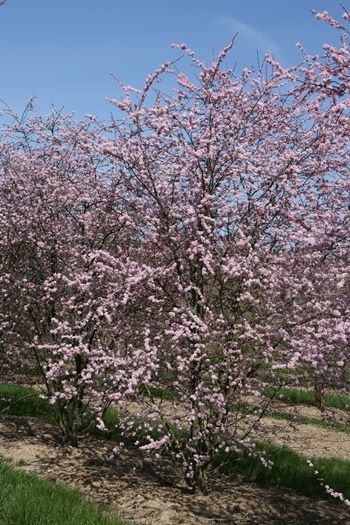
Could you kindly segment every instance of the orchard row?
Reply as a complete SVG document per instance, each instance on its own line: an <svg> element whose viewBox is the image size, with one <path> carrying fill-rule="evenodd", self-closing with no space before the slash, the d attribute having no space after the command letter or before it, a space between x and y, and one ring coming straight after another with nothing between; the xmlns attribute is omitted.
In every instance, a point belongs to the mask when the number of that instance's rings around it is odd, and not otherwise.
<svg viewBox="0 0 350 525"><path fill-rule="evenodd" d="M237 71L227 66L233 41L211 65L205 65L184 45L177 46L190 63L187 75L169 61L147 79L142 90L122 86L123 98L111 101L117 109L115 118L101 124L93 115L80 122L54 111L45 118L29 114L21 118L8 111L4 113L0 151L0 347L3 366L38 370L45 385L66 444L75 445L85 412L92 413L100 429L107 406L118 405L120 425L125 436L142 434L139 445L144 455L166 453L182 466L189 488L205 490L207 473L218 454L252 447L248 435L266 409L264 394L266 385L297 384L301 373L315 389L320 406L326 385L349 391L350 291L349 256L350 227L349 120L350 56L347 28L324 13L317 16L340 33L340 46L324 45L322 58L303 54L301 65L285 69L270 56L259 69ZM166 75L175 86L169 95L161 91L159 81ZM254 413L242 409L252 397L262 400ZM154 392L172 393L159 399Z"/></svg>

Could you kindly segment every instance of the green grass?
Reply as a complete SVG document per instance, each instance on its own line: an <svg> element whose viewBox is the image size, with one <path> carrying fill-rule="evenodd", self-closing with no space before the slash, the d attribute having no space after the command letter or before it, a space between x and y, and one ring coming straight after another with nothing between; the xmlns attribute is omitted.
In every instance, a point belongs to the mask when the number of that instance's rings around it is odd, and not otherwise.
<svg viewBox="0 0 350 525"><path fill-rule="evenodd" d="M257 442L256 449L260 452L265 451L267 459L273 462L272 468L268 469L263 465L258 457L250 456L246 453L240 455L230 453L217 458L217 466L222 461L223 465L219 470L228 475L239 474L245 479L256 482L265 486L274 485L288 487L303 495L326 497L325 491L317 480L313 471L302 456L287 448L265 443ZM331 458L310 458L318 471L328 485L350 498L350 461Z"/></svg>
<svg viewBox="0 0 350 525"><path fill-rule="evenodd" d="M245 454L240 455L222 453L216 458L215 465L221 472L231 476L239 475L248 480L255 481L263 485L276 485L291 488L304 495L326 497L325 491L316 479L313 472L307 464L305 458L287 448L265 443L257 443L257 451L266 451L266 457L273 462L273 466L270 470L263 466L259 458ZM41 400L38 393L30 389L12 385L0 385L0 399L6 399L0 402L0 406L9 406L8 414L34 416L49 422L52 408L46 400ZM346 497L350 498L350 461L338 459L310 458L326 482L334 489L344 493ZM94 435L103 439L120 440L122 432L118 428L118 413L116 409L108 408L104 418L108 432L93 430ZM127 444L131 444L133 440L138 439L142 442L142 430L131 440L121 438ZM314 420L312 424L334 427L331 423ZM302 394L301 399L305 400L304 391L296 391L296 395ZM277 413L276 417L284 417L284 413ZM32 392L33 396L27 395ZM291 390L287 390L288 395Z"/></svg>
<svg viewBox="0 0 350 525"><path fill-rule="evenodd" d="M0 458L0 525L126 525L121 521L105 515L101 508L90 503L77 491L52 482L45 481L33 475L28 474L14 468Z"/></svg>
<svg viewBox="0 0 350 525"><path fill-rule="evenodd" d="M41 397L41 393L35 389L12 384L0 384L0 413L17 416L23 416L36 417L45 422L56 425L57 421L55 417L54 410L47 399ZM117 411L108 408L106 416L110 423L109 428L112 434L115 430L115 425L117 421ZM87 412L84 417L82 425L82 432L91 427L93 422L93 416ZM96 431L97 435L100 432Z"/></svg>
<svg viewBox="0 0 350 525"><path fill-rule="evenodd" d="M170 401L178 399L178 395L177 395L176 391L169 388L158 387L154 386L148 386L146 391L145 387L144 389L145 393L147 393L152 396L156 398L157 398Z"/></svg>
<svg viewBox="0 0 350 525"><path fill-rule="evenodd" d="M276 391L273 387L267 387L264 392L267 397L279 399L283 401L298 404L315 405L315 395L313 390L302 390L295 388L288 389L286 388L281 388ZM326 393L324 397L325 406L347 411L350 411L350 398L347 396L340 395L333 393Z"/></svg>
<svg viewBox="0 0 350 525"><path fill-rule="evenodd" d="M4 413L9 415L38 417L45 422L55 424L55 419L52 408L47 400L40 397L40 392L32 388L11 384L0 384L0 413Z"/></svg>

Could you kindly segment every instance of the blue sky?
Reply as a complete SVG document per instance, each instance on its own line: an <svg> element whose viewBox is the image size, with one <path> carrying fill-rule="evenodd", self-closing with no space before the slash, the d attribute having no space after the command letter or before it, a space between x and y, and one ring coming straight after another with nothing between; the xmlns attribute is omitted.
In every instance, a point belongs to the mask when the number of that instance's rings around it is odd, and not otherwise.
<svg viewBox="0 0 350 525"><path fill-rule="evenodd" d="M177 56L178 52L169 47L173 42L186 42L201 58L209 59L224 46L238 30L238 38L228 61L242 66L255 64L257 48L262 54L268 49L285 64L296 62L299 56L294 44L299 41L311 52L318 52L323 42L335 40L335 31L310 16L310 10L326 10L336 15L341 12L337 1L333 0L146 0L6 0L5 4L0 6L0 98L16 111L21 112L31 94L37 97L36 105L38 113L47 113L51 101L58 107L64 107L65 112L76 112L77 118L90 112L104 119L112 109L105 97L117 97L119 92L111 77L111 72L124 82L138 87L142 85L144 78L165 60ZM350 0L344 0L344 4L350 8Z"/></svg>

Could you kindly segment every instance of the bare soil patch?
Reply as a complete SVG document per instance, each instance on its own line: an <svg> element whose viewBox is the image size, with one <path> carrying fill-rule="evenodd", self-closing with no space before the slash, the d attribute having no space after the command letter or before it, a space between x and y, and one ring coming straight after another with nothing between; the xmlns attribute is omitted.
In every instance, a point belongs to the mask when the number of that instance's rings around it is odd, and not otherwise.
<svg viewBox="0 0 350 525"><path fill-rule="evenodd" d="M80 448L76 450L62 448L59 443L59 437L56 429L33 418L3 416L0 420L0 454L12 460L17 466L47 478L70 484L77 487L91 499L102 504L134 523L143 523L151 525L200 525L219 524L282 525L287 524L302 525L318 524L323 525L350 524L349 513L342 507L316 499L307 498L280 488L262 488L252 483L238 482L223 479L214 480L211 492L208 496L192 496L183 492L182 487L177 483L176 474L168 465L164 465L164 476L157 475L153 469L144 465L136 451L125 450L118 459L110 459L113 444L88 437L82 439Z"/></svg>
<svg viewBox="0 0 350 525"><path fill-rule="evenodd" d="M336 458L350 460L350 435L347 433L302 423L294 423L281 419L277 419L270 417L265 417L262 421L261 428L255 433L254 437L271 442L278 445L285 446L297 452L307 458L317 457Z"/></svg>

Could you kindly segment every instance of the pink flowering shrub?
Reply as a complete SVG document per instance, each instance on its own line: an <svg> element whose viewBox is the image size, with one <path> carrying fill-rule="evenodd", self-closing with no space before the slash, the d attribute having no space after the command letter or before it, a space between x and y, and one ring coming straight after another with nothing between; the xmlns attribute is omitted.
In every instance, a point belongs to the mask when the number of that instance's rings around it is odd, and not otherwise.
<svg viewBox="0 0 350 525"><path fill-rule="evenodd" d="M177 46L190 62L192 74L186 74L169 61L148 77L142 90L122 86L123 98L112 100L119 117L99 125L92 115L80 124L54 112L46 119L13 120L2 132L0 175L0 351L9 364L35 362L42 375L66 443L75 444L85 412L93 411L99 429L104 429L103 413L110 403L118 404L122 434L133 436L145 456L167 454L181 466L189 489L206 491L207 475L219 454L254 449L252 438L258 431L269 402L265 386L279 387L283 383L297 383L300 368L311 379L322 408L322 391L328 385L348 390L350 324L349 319L349 47L346 28L325 13L316 16L341 32L341 47L325 45L322 58L303 55L303 64L286 69L269 55L263 67L239 72L225 65L234 41L208 66L183 44ZM171 76L176 89L168 96L157 88L164 75Z"/></svg>
<svg viewBox="0 0 350 525"><path fill-rule="evenodd" d="M116 172L122 173L134 206L134 222L142 225L144 257L156 277L149 280L149 301L157 306L157 328L159 371L152 384L175 392L172 401L148 399L148 423L153 419L159 434L158 441L150 434L149 443L141 447L146 452L167 450L183 465L185 478L190 487L204 490L206 473L219 449L236 450L246 446L250 431L256 427L267 406L261 372L269 369L269 384L273 385L275 369L295 369L300 362L307 363L317 378L332 373L339 363L344 341L340 323L333 323L339 297L332 289L343 272L334 256L335 244L326 242L328 234L344 226L344 206L341 198L348 189L346 143L334 139L333 108L325 101L316 101L317 89L306 93L298 80L305 72L303 68L286 70L269 57L271 72L269 76L244 69L241 74L223 67L230 45L207 67L183 44L179 48L189 56L196 74L189 77L167 62L146 82L142 92L124 87L125 95L121 101L111 101L126 115L116 126L111 122L112 138L101 140L100 149L114 159ZM164 73L173 75L178 86L173 96L164 96L155 86ZM333 284L321 282L324 272L337 273ZM250 396L261 400L254 410L244 408ZM179 435L168 423L170 419L185 432Z"/></svg>
<svg viewBox="0 0 350 525"><path fill-rule="evenodd" d="M20 125L15 122L7 128L2 152L1 193L1 254L3 302L1 316L6 354L22 361L34 362L44 378L50 400L56 410L65 443L76 445L78 432L83 416L87 409L102 413L110 401L106 396L112 386L116 402L118 398L116 391L131 393L140 380L148 377L142 355L146 327L139 328L132 323L140 308L135 288L141 289L145 274L133 257L133 226L125 212L117 180L109 181L101 159L93 154L89 144L92 139L88 124L73 124L70 119L53 113L47 120L33 119Z"/></svg>

